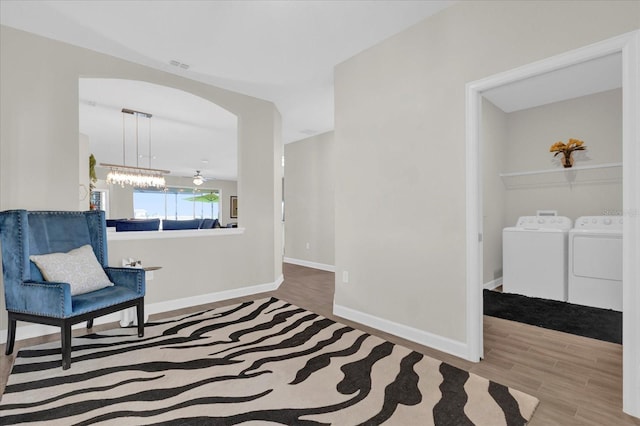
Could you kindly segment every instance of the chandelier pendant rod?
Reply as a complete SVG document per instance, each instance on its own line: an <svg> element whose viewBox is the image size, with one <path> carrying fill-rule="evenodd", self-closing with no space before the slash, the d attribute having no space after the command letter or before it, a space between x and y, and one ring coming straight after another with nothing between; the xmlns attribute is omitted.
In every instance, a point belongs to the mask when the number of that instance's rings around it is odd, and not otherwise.
<svg viewBox="0 0 640 426"><path fill-rule="evenodd" d="M123 113L122 118L122 126L123 132L122 141L123 141L122 145L123 165L126 164L126 160L125 135L126 135L125 128L125 117Z"/></svg>
<svg viewBox="0 0 640 426"><path fill-rule="evenodd" d="M109 167L111 170L107 176L107 182L111 184L120 184L123 188L126 184L145 188L151 186L161 188L166 187L165 177L162 175L171 173L167 170L155 169L151 168L151 135L150 120L148 123L148 134L149 138L148 145L149 160L148 162L149 168L140 167L139 129L139 116L149 119L153 116L151 114L124 108L123 109L123 165L105 163L101 163L101 166ZM126 120L124 114L130 114L135 116L135 144L136 166L126 166Z"/></svg>
<svg viewBox="0 0 640 426"><path fill-rule="evenodd" d="M149 119L148 124L148 167L151 168L151 126L151 122Z"/></svg>
<svg viewBox="0 0 640 426"><path fill-rule="evenodd" d="M138 114L135 114L135 118L136 136L136 167L139 167L139 125Z"/></svg>

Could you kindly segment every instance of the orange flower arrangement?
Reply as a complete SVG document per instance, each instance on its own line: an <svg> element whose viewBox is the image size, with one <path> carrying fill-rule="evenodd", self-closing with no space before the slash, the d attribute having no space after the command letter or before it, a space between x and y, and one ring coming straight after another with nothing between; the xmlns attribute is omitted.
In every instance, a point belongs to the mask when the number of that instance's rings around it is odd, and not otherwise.
<svg viewBox="0 0 640 426"><path fill-rule="evenodd" d="M572 151L585 150L586 148L583 141L574 138L570 138L567 144L561 141L554 143L550 148L549 152L555 152L554 157L562 153L564 158L561 161L564 167L567 168L571 167L573 164Z"/></svg>

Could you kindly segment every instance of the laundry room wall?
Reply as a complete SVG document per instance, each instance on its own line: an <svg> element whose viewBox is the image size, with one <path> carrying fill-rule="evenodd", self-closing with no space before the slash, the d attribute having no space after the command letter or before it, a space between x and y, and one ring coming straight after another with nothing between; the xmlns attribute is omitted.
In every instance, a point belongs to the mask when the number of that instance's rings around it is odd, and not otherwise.
<svg viewBox="0 0 640 426"><path fill-rule="evenodd" d="M557 210L559 215L569 216L574 222L579 216L616 214L622 210L622 192L621 167L584 170L579 170L580 166L589 166L622 162L622 95L621 88L511 113L506 113L485 98L482 105L483 232L483 282L487 289L500 284L502 275L502 228L515 225L518 216L535 215L537 210ZM549 151L549 147L558 140L567 142L569 138L577 138L585 141L588 150L574 152L574 169L564 171L558 159ZM558 173L525 174L521 176L499 176L504 174L558 169Z"/></svg>
<svg viewBox="0 0 640 426"><path fill-rule="evenodd" d="M586 150L574 152L574 168L558 173L546 173L502 178L505 189L505 226L513 226L519 216L535 214L538 209L557 210L559 215L570 217L574 221L578 216L614 214L622 210L622 167L614 167L580 170L580 166L591 166L622 162L622 95L621 88L507 114L507 138L504 150L506 155L503 172L526 172L539 170L562 169L558 156L554 158L549 148L556 141L567 142L570 137L585 141Z"/></svg>

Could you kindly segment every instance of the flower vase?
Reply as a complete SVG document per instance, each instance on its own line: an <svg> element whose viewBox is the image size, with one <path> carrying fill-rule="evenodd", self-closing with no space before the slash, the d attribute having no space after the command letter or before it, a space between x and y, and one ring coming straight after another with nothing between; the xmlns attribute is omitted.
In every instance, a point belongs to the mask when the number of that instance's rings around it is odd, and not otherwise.
<svg viewBox="0 0 640 426"><path fill-rule="evenodd" d="M572 153L568 153L568 154L565 153L562 158L561 162L564 168L570 168L573 166L574 160L572 156Z"/></svg>

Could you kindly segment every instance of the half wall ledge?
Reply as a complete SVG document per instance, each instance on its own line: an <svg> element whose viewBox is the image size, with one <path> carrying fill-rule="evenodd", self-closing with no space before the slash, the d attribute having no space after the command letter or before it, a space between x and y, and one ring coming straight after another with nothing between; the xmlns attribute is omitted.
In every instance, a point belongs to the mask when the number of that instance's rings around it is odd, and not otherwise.
<svg viewBox="0 0 640 426"><path fill-rule="evenodd" d="M205 237L213 237L235 235L241 235L245 233L245 228L219 228L215 229L195 229L191 230L151 231L123 232L107 231L107 241L147 240L154 239L171 239L182 238Z"/></svg>

